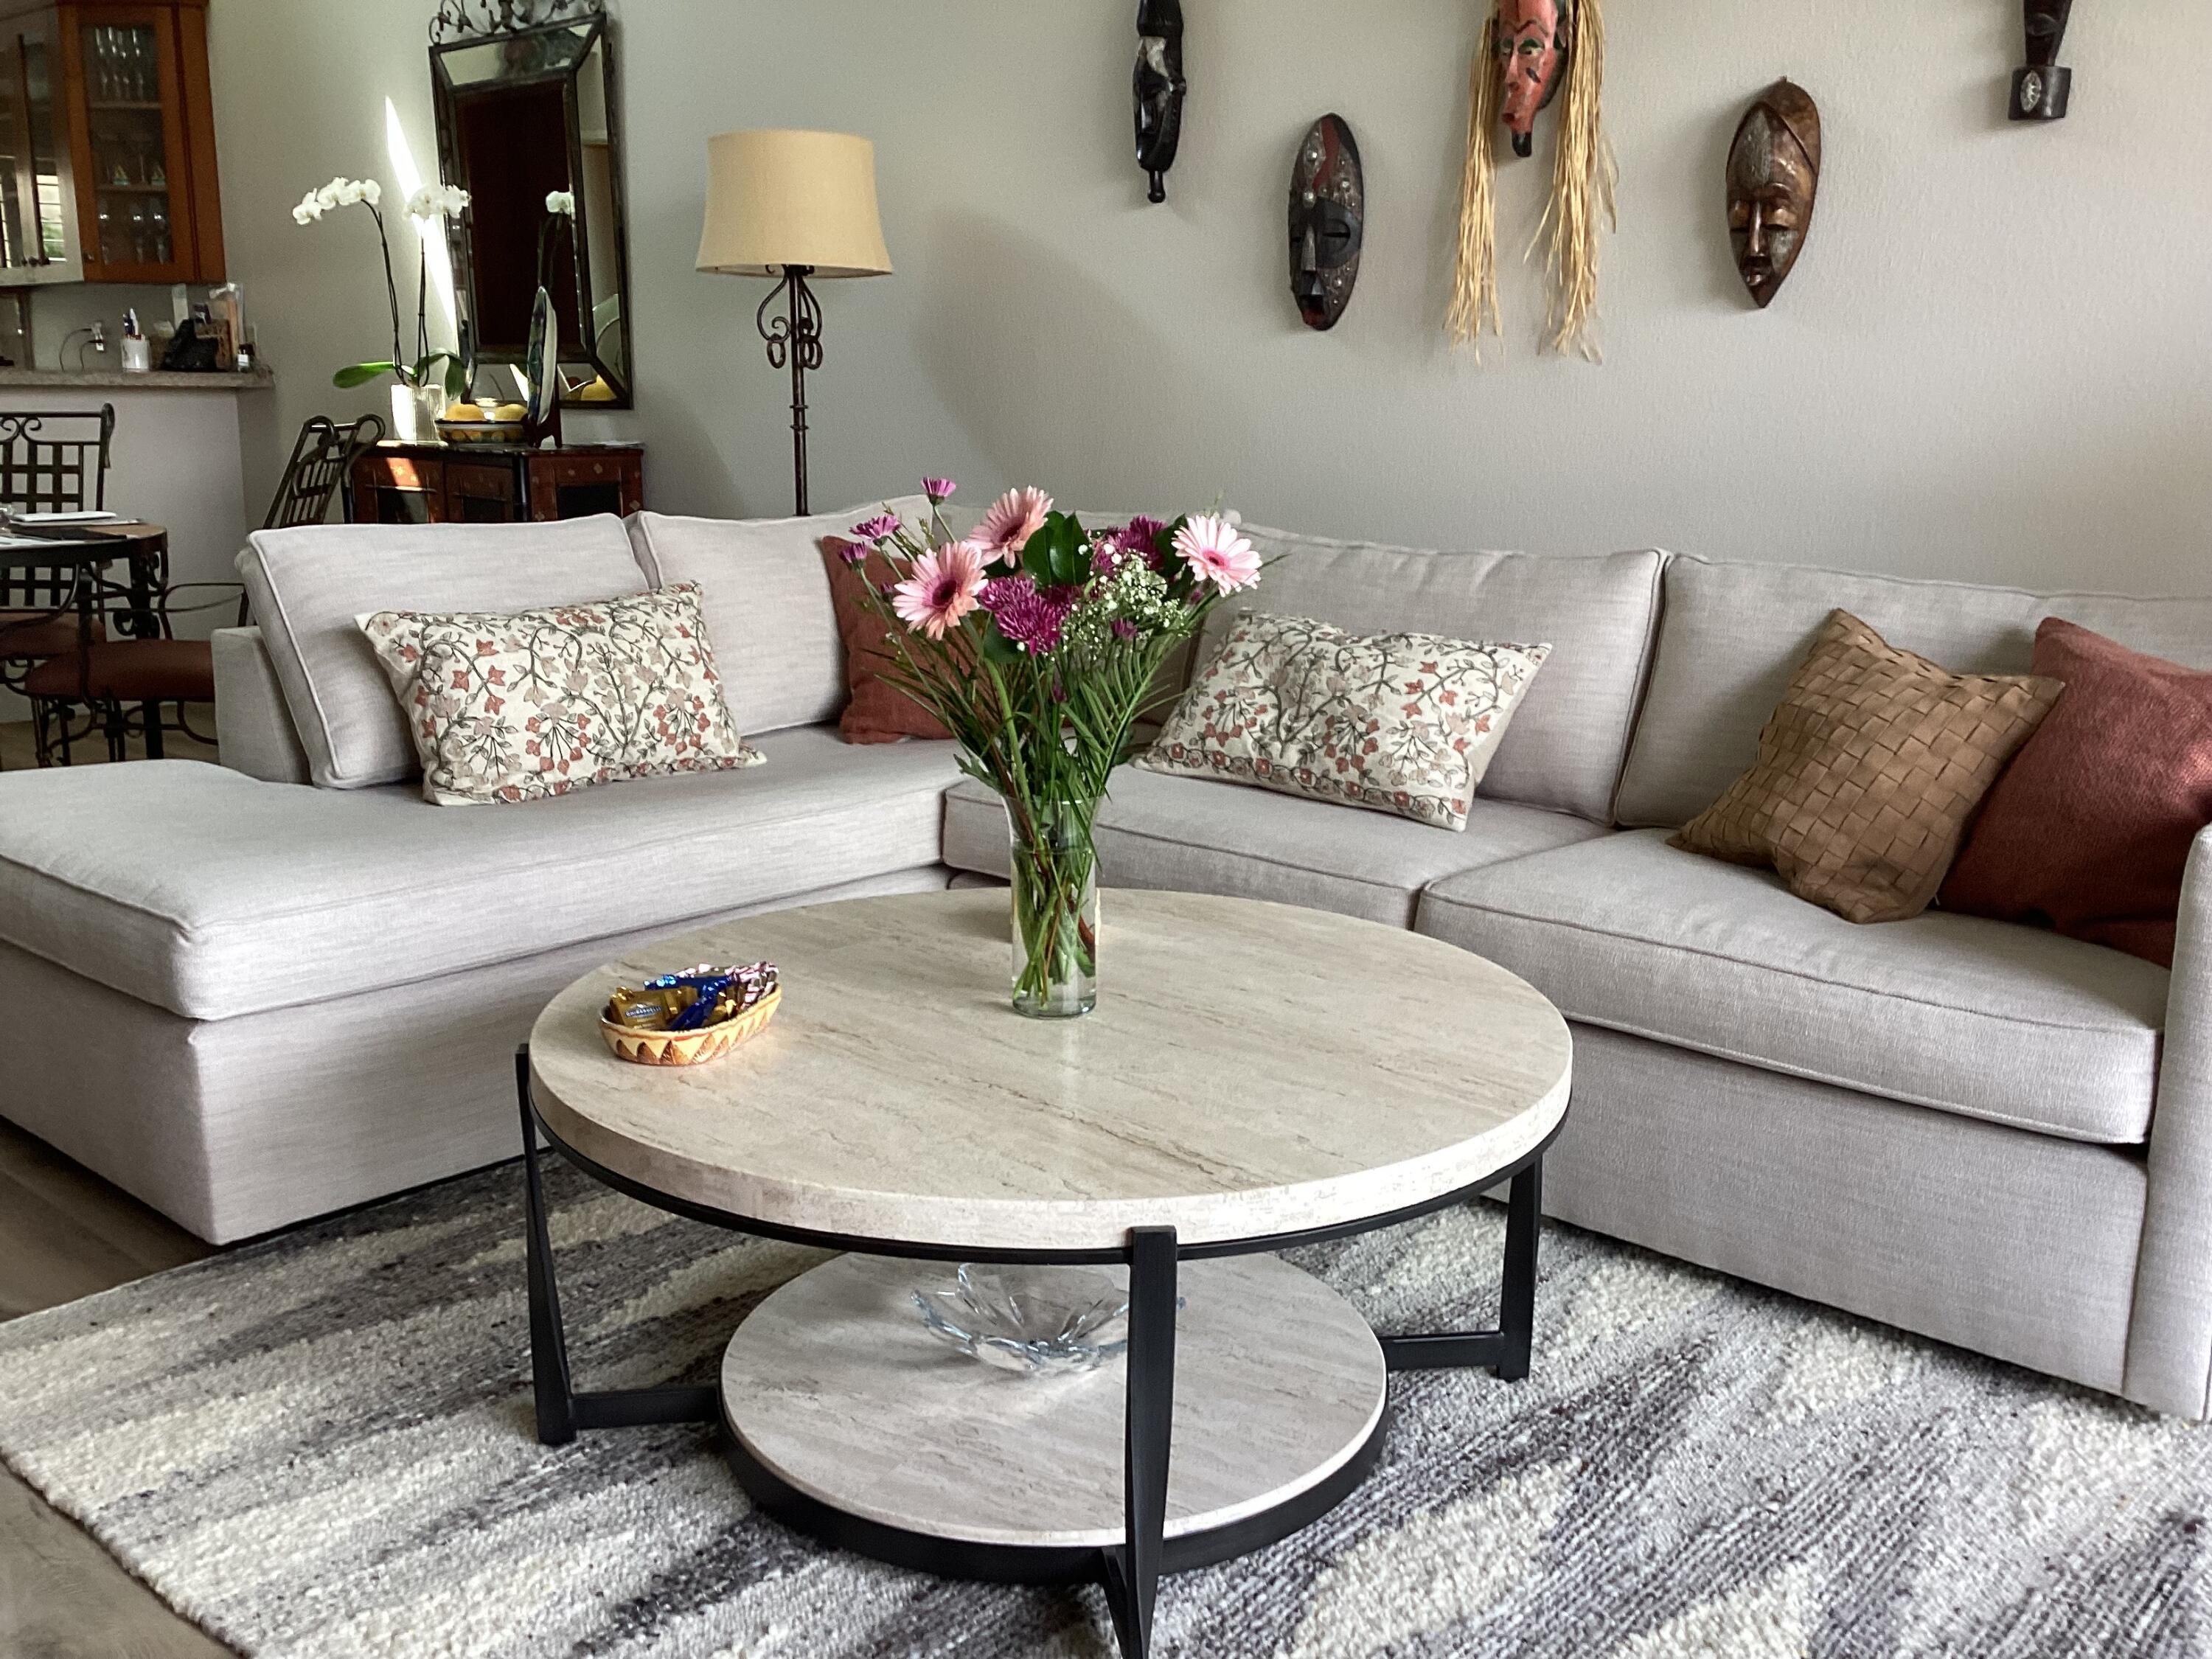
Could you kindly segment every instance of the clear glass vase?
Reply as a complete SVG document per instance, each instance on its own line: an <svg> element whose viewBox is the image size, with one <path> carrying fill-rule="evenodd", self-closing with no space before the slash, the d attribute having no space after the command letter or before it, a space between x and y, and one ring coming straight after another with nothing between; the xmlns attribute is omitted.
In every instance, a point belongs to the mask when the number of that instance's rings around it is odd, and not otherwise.
<svg viewBox="0 0 2212 1659"><path fill-rule="evenodd" d="M1018 1012L1036 1018L1073 1018L1091 1012L1097 1002L1099 908L1091 833L1096 802L1064 802L1033 807L1007 800L1012 872L1012 966L1013 1005Z"/></svg>

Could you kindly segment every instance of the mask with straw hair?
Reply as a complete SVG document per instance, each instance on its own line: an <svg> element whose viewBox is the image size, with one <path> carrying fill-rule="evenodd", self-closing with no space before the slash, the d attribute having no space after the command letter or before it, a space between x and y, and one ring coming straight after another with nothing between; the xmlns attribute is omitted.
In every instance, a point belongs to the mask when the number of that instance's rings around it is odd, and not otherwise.
<svg viewBox="0 0 2212 1659"><path fill-rule="evenodd" d="M1551 197L1536 237L1550 233L1548 276L1552 292L1546 344L1600 361L1593 334L1597 308L1600 222L1613 224L1615 168L1600 119L1605 41L1601 0L1499 0L1485 24L1471 66L1469 128L1463 173L1459 240L1448 331L1454 345L1479 347L1481 332L1503 333L1496 284L1494 180L1498 128L1508 128L1516 155L1532 153L1534 115L1555 100L1561 105Z"/></svg>

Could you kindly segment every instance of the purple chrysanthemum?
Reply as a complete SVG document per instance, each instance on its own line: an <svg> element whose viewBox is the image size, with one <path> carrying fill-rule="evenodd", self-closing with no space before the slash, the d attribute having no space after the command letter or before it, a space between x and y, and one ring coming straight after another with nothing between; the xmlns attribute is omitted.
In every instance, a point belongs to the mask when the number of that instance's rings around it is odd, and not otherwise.
<svg viewBox="0 0 2212 1659"><path fill-rule="evenodd" d="M1137 626L1126 618L1115 618L1110 624L1110 630L1115 638L1125 641L1135 639L1138 634Z"/></svg>
<svg viewBox="0 0 2212 1659"><path fill-rule="evenodd" d="M1140 554L1152 568L1158 569L1161 562L1157 544L1158 537L1166 528L1164 522L1139 514L1115 535L1115 544L1125 550Z"/></svg>
<svg viewBox="0 0 2212 1659"><path fill-rule="evenodd" d="M896 534L902 527L900 519L886 513L853 526L850 533L857 539L869 543L880 542Z"/></svg>
<svg viewBox="0 0 2212 1659"><path fill-rule="evenodd" d="M1034 653L1049 653L1060 645L1064 624L1078 594L1074 588L1040 589L1034 579L1024 573L987 581L980 595L980 605L991 615L1001 635L1018 648Z"/></svg>

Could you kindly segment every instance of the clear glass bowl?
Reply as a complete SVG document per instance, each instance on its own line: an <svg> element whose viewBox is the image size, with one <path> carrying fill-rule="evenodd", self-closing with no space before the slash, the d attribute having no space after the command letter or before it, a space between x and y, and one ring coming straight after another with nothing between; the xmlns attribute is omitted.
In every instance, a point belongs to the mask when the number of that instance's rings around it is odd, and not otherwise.
<svg viewBox="0 0 2212 1659"><path fill-rule="evenodd" d="M1082 1268L960 1265L952 1288L916 1291L913 1297L925 1328L948 1345L993 1368L1027 1376L1057 1376L1090 1371L1127 1351L1128 1296L1105 1274Z"/></svg>

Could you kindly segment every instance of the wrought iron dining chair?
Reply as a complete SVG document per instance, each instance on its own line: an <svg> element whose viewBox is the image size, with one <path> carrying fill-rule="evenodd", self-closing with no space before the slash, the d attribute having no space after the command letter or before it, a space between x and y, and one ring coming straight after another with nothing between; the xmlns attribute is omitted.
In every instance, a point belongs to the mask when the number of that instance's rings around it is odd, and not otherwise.
<svg viewBox="0 0 2212 1659"><path fill-rule="evenodd" d="M94 411L0 411L0 507L15 513L102 511L117 416L112 404ZM57 593L64 610L74 602L76 573L70 570L0 569L0 685L21 693L25 678L40 662L76 649L81 631L71 616L52 614ZM104 624L94 622L95 636L105 639Z"/></svg>
<svg viewBox="0 0 2212 1659"><path fill-rule="evenodd" d="M304 422L263 526L270 529L321 523L326 519L331 503L349 477L355 459L382 437L386 428L380 417L369 414L347 424L337 424L325 416L315 416Z"/></svg>
<svg viewBox="0 0 2212 1659"><path fill-rule="evenodd" d="M105 509L105 483L112 457L117 412L111 403L94 411L0 411L0 503L18 513L98 511Z"/></svg>
<svg viewBox="0 0 2212 1659"><path fill-rule="evenodd" d="M131 732L141 733L148 758L163 758L165 732L174 731L210 745L217 736L191 726L189 706L214 702L213 650L206 640L175 638L172 617L235 605L237 624L245 624L250 614L242 586L231 582L163 583L153 599L157 635L142 638L104 638L37 665L25 677L24 690L33 698L42 763L52 754L68 764L72 717L81 709L104 734L111 759L123 759ZM343 425L319 415L304 422L264 520L264 529L321 523L358 453L382 436L385 423L373 414ZM197 592L224 595L179 605L179 596ZM104 590L112 601L126 597L110 584Z"/></svg>

